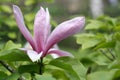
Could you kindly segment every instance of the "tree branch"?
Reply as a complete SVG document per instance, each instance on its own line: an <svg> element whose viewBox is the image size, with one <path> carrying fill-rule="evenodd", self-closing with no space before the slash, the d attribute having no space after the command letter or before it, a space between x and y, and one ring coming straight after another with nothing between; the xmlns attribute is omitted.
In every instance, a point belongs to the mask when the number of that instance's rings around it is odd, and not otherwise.
<svg viewBox="0 0 120 80"><path fill-rule="evenodd" d="M11 68L8 64L3 61L0 60L0 64L4 66L9 72L14 73L15 71L15 70Z"/></svg>
<svg viewBox="0 0 120 80"><path fill-rule="evenodd" d="M103 50L100 50L101 53L110 60L112 61L114 60L107 55L106 54Z"/></svg>

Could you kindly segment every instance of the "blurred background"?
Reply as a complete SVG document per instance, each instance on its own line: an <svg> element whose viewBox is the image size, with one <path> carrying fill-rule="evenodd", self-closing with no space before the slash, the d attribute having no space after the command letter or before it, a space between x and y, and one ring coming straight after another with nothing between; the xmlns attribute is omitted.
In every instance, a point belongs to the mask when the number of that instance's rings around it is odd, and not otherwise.
<svg viewBox="0 0 120 80"><path fill-rule="evenodd" d="M15 21L15 20L12 9L12 5L16 5L19 6L23 14L25 22L25 24L31 33L33 34L34 23L34 19L35 15L40 8L40 6L45 7L43 8L48 8L50 13L52 30L59 24L74 17L81 16L85 16L86 20L86 23L84 29L78 34L70 37L58 43L58 45L61 49L72 53L72 54L88 69L84 71L80 68L80 73L84 73L84 75L87 75L88 80L120 80L120 14L120 0L0 0L0 49L1 55L4 54L0 58L3 57L3 59L10 61L12 57L15 62L17 57L19 61L19 55L18 58L16 52L11 52L11 45L13 49L15 49L21 47L19 44L22 44L23 47L27 43L25 39L20 32ZM67 74L56 69L52 74L57 80L59 79L56 78L61 78L58 80L69 80L69 79L63 79L65 74L66 75L68 76L68 74ZM79 70L77 70L79 67L74 67L77 72L79 72ZM6 72L0 67L1 71L0 72ZM118 70L117 72L113 72L115 71L112 69ZM70 77L70 75L69 74L70 79L71 80L75 80ZM19 43L18 45L11 42ZM57 76L56 73L57 72L60 72ZM46 58L51 59L49 56ZM15 64L13 63L16 67L16 62ZM10 51L9 53L9 49L10 47ZM22 52L17 51L20 53ZM11 56L14 55L15 57ZM73 66L72 64L69 65ZM14 53L16 54L11 54ZM4 56L5 53L5 58ZM21 61L21 56L20 59ZM77 64L76 62L75 65ZM0 76L1 78L1 73ZM63 77L60 76L62 75Z"/></svg>
<svg viewBox="0 0 120 80"><path fill-rule="evenodd" d="M13 40L15 42L24 44L26 42L25 40L18 29L18 28L15 21L12 10L12 6L13 4L18 5L21 9L23 13L25 21L25 23L28 28L31 32L32 34L33 29L34 17L37 11L39 10L40 6L43 6L44 8L48 7L50 12L51 18L51 24L53 28L57 26L60 23L64 21L72 18L76 16L85 16L86 18L87 19L92 18L94 19L100 16L106 15L108 16L115 17L119 16L120 10L120 1L118 0L0 0L0 41L1 45L8 41L9 40ZM65 45L62 47L73 48L75 49L79 46L75 44L77 43L76 42L74 37L66 39L64 41L60 42L59 46Z"/></svg>

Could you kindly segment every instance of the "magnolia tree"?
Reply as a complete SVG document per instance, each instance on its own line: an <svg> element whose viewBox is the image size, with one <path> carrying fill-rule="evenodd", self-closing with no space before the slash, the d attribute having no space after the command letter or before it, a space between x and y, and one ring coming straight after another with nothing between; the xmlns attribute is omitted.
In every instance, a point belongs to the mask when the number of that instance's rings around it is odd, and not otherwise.
<svg viewBox="0 0 120 80"><path fill-rule="evenodd" d="M20 8L16 5L12 6L13 15L15 23L17 23L16 28L18 28L21 35L22 34L23 35L27 43L27 44L24 48L22 45L22 40L21 43L14 43L10 40L3 45L4 44L0 43L0 80L119 80L120 78L120 48L119 50L120 44L120 19L119 17L115 18L112 18L108 16L102 16L95 19L86 19L85 21L85 17L81 16L65 21L58 25L53 29L52 25L51 24L50 16L48 8L44 9L45 8L41 7L40 8L35 16L34 22L33 35L31 34L30 33L28 29L29 25L26 28L26 21L24 21L24 18ZM74 45L70 46L70 49L65 48L58 48L58 43L62 40L67 38L70 37L69 40L73 39L72 34L76 40L77 44L77 49L73 48ZM27 20L29 20L31 16L27 16ZM66 43L63 44L66 45ZM81 33L79 32L82 31Z"/></svg>

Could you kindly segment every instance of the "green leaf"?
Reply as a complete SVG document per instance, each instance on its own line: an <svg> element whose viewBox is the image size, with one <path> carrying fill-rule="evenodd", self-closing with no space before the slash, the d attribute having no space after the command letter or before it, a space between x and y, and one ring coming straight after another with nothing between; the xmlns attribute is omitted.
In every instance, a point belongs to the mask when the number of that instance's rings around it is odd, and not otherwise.
<svg viewBox="0 0 120 80"><path fill-rule="evenodd" d="M8 32L8 37L12 39L16 39L17 37L16 33L14 32L10 32L9 34Z"/></svg>
<svg viewBox="0 0 120 80"><path fill-rule="evenodd" d="M42 2L54 2L56 0L39 0Z"/></svg>
<svg viewBox="0 0 120 80"><path fill-rule="evenodd" d="M9 18L5 19L3 23L7 25L11 28L15 27L16 25L15 19L14 21L13 18L10 16ZM16 26L16 28L17 28L17 27Z"/></svg>
<svg viewBox="0 0 120 80"><path fill-rule="evenodd" d="M25 73L39 73L39 65L35 64L29 64L27 65L21 65L18 69L18 71L20 74Z"/></svg>
<svg viewBox="0 0 120 80"><path fill-rule="evenodd" d="M112 71L99 71L92 73L87 76L87 80L113 80L113 77L116 71L114 70L110 70Z"/></svg>
<svg viewBox="0 0 120 80"><path fill-rule="evenodd" d="M118 41L120 41L120 32L116 32L115 35L115 39Z"/></svg>
<svg viewBox="0 0 120 80"><path fill-rule="evenodd" d="M107 24L112 24L110 25L115 26L116 24L117 19L116 18L108 17L110 16L105 16L104 19L109 23Z"/></svg>
<svg viewBox="0 0 120 80"><path fill-rule="evenodd" d="M58 80L69 80L69 79L66 74L65 71L57 69L55 69L55 68L51 70L51 72L52 76ZM59 72L59 73L58 74L58 72Z"/></svg>
<svg viewBox="0 0 120 80"><path fill-rule="evenodd" d="M4 72L0 71L0 80L3 80L6 76L7 78L7 74Z"/></svg>
<svg viewBox="0 0 120 80"><path fill-rule="evenodd" d="M27 53L25 53L22 51L14 49L15 50L8 50L0 51L0 60L14 61L30 61L30 60L26 54Z"/></svg>
<svg viewBox="0 0 120 80"><path fill-rule="evenodd" d="M108 68L111 69L119 69L120 71L120 63L116 60L114 61L113 62L109 64Z"/></svg>
<svg viewBox="0 0 120 80"><path fill-rule="evenodd" d="M115 27L114 28L115 31L120 31L120 25L119 25Z"/></svg>
<svg viewBox="0 0 120 80"><path fill-rule="evenodd" d="M120 70L116 70L116 73L114 75L114 79L112 80L119 80L120 78Z"/></svg>
<svg viewBox="0 0 120 80"><path fill-rule="evenodd" d="M60 57L62 58L58 58L56 59L51 61L49 64L60 68L66 71L69 76L70 80L85 80L86 76L86 71L87 71L85 67L79 62L79 60L67 57Z"/></svg>
<svg viewBox="0 0 120 80"><path fill-rule="evenodd" d="M115 52L117 60L120 62L120 41L116 41Z"/></svg>
<svg viewBox="0 0 120 80"><path fill-rule="evenodd" d="M82 49L85 49L93 47L100 43L102 40L102 38L99 38L92 34L80 34L82 35L78 35L77 39L77 43L82 45Z"/></svg>
<svg viewBox="0 0 120 80"><path fill-rule="evenodd" d="M1 5L0 8L1 10L7 13L11 13L12 12L11 8L7 5Z"/></svg>
<svg viewBox="0 0 120 80"><path fill-rule="evenodd" d="M25 80L31 80L31 74L29 73L23 73L22 75L24 79Z"/></svg>
<svg viewBox="0 0 120 80"><path fill-rule="evenodd" d="M35 1L33 0L26 0L25 3L25 5L29 6L35 3Z"/></svg>
<svg viewBox="0 0 120 80"><path fill-rule="evenodd" d="M85 30L96 29L98 29L105 26L103 22L96 20L90 20L90 22L85 28Z"/></svg>
<svg viewBox="0 0 120 80"><path fill-rule="evenodd" d="M115 46L115 41L112 41L108 42L103 42L96 46L95 49L104 48L114 48Z"/></svg>
<svg viewBox="0 0 120 80"><path fill-rule="evenodd" d="M14 73L12 74L3 80L19 80L17 79L21 76L17 73Z"/></svg>
<svg viewBox="0 0 120 80"><path fill-rule="evenodd" d="M21 47L21 44L16 44L11 41L8 41L5 45L4 49L2 50L8 50L17 49Z"/></svg>
<svg viewBox="0 0 120 80"><path fill-rule="evenodd" d="M38 75L36 74L35 76L36 80L56 80L56 79L49 75Z"/></svg>
<svg viewBox="0 0 120 80"><path fill-rule="evenodd" d="M86 58L82 58L80 61L86 66L88 66L94 64L94 62L88 57L84 57Z"/></svg>
<svg viewBox="0 0 120 80"><path fill-rule="evenodd" d="M24 15L26 21L30 22L34 20L35 14L33 13L29 13Z"/></svg>

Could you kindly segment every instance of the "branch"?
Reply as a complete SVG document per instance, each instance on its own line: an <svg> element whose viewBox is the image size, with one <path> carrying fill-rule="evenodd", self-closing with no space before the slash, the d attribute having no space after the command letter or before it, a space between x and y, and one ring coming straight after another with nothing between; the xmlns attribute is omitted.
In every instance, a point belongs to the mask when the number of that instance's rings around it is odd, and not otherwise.
<svg viewBox="0 0 120 80"><path fill-rule="evenodd" d="M9 72L14 73L15 71L15 70L11 68L8 64L3 61L0 60L0 64L4 66Z"/></svg>
<svg viewBox="0 0 120 80"><path fill-rule="evenodd" d="M112 61L114 60L107 55L106 54L103 50L100 50L102 54L110 60Z"/></svg>
<svg viewBox="0 0 120 80"><path fill-rule="evenodd" d="M108 49L109 52L113 58L114 60L116 58L112 52L111 49Z"/></svg>

